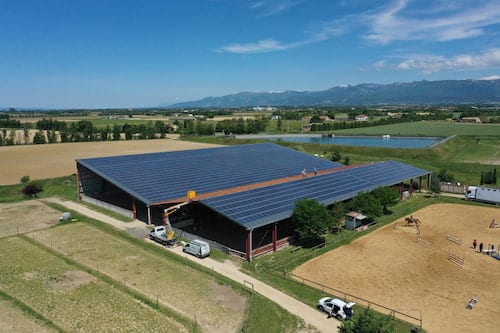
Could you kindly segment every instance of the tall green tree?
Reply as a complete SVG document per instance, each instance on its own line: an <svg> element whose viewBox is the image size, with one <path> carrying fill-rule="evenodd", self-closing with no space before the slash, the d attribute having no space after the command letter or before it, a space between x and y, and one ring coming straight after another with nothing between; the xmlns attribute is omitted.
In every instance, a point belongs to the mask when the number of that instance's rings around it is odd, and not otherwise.
<svg viewBox="0 0 500 333"><path fill-rule="evenodd" d="M382 215L383 211L383 207L381 203L377 197L371 193L365 193L361 193L354 197L350 202L350 207L352 210L361 211L362 213L371 217L377 217Z"/></svg>
<svg viewBox="0 0 500 333"><path fill-rule="evenodd" d="M397 332L393 321L391 317L377 313L372 310L368 309L364 309L355 314L352 319L347 321L343 321L338 332L343 333L390 333Z"/></svg>
<svg viewBox="0 0 500 333"><path fill-rule="evenodd" d="M33 139L33 144L44 144L46 143L46 139L44 134L42 130L40 130L36 132Z"/></svg>
<svg viewBox="0 0 500 333"><path fill-rule="evenodd" d="M388 211L388 206L392 206L398 203L400 198L400 196L398 192L394 189L390 187L380 187L371 192L380 202L383 208L383 212L386 213L390 213L389 209Z"/></svg>
<svg viewBox="0 0 500 333"><path fill-rule="evenodd" d="M295 228L297 234L300 242L305 245L313 245L322 242L325 234L332 225L332 216L326 207L320 204L317 200L311 199L301 199L296 202L292 218Z"/></svg>

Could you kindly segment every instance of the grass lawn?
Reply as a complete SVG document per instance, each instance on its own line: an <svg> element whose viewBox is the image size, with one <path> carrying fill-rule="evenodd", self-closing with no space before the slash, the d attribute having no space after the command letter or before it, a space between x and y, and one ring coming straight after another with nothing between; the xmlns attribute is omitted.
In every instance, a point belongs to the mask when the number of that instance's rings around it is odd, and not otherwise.
<svg viewBox="0 0 500 333"><path fill-rule="evenodd" d="M189 331L173 319L165 316L90 274L81 270L31 243L18 237L9 237L0 240L0 265L2 269L0 273L0 290L25 304L64 330L71 331L164 331Z"/></svg>
<svg viewBox="0 0 500 333"><path fill-rule="evenodd" d="M30 181L42 188L42 192L38 193L37 198L45 198L57 196L69 200L74 200L77 194L76 181L76 175L70 175L70 176L46 179ZM21 191L25 185L19 184L14 185L6 185L0 186L0 203L16 202L23 199L23 195Z"/></svg>

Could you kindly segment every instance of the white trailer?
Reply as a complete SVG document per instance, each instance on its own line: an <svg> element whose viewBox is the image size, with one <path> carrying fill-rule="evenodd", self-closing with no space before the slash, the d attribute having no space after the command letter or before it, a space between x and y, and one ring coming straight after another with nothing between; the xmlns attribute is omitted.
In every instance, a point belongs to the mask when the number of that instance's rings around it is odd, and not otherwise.
<svg viewBox="0 0 500 333"><path fill-rule="evenodd" d="M499 205L500 203L500 189L489 188L477 186L468 186L467 190L465 194L465 199L468 200L479 201L489 203L493 203Z"/></svg>

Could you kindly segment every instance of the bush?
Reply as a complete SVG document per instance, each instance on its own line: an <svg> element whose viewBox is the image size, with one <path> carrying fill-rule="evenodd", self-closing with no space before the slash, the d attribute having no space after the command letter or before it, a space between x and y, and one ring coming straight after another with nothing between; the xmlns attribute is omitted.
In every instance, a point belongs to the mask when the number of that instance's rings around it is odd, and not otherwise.
<svg viewBox="0 0 500 333"><path fill-rule="evenodd" d="M24 197L30 198L37 197L37 194L42 191L42 188L35 184L29 184L25 186L21 191L24 195Z"/></svg>
<svg viewBox="0 0 500 333"><path fill-rule="evenodd" d="M30 181L30 177L28 176L22 176L20 179L21 184L26 184Z"/></svg>

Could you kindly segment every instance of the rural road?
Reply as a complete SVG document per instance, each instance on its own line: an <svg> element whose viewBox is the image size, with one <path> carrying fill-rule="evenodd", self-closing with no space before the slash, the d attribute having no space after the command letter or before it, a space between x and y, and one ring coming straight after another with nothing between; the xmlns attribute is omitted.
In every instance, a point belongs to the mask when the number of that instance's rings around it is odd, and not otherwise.
<svg viewBox="0 0 500 333"><path fill-rule="evenodd" d="M339 321L334 318L328 318L326 313L323 313L276 289L240 271L239 267L233 262L229 260L221 262L208 258L201 259L182 253L182 247L178 246L172 248L168 248L168 250L195 262L248 287L252 284L255 291L276 303L291 313L303 319L305 323L313 326L321 332L338 332ZM56 198L51 198L42 200L59 204L65 207L97 220L104 222L118 229L126 231L136 236L142 234L147 235L149 232L145 223L138 221L128 222L123 222L93 210L84 205L71 201L67 201Z"/></svg>

